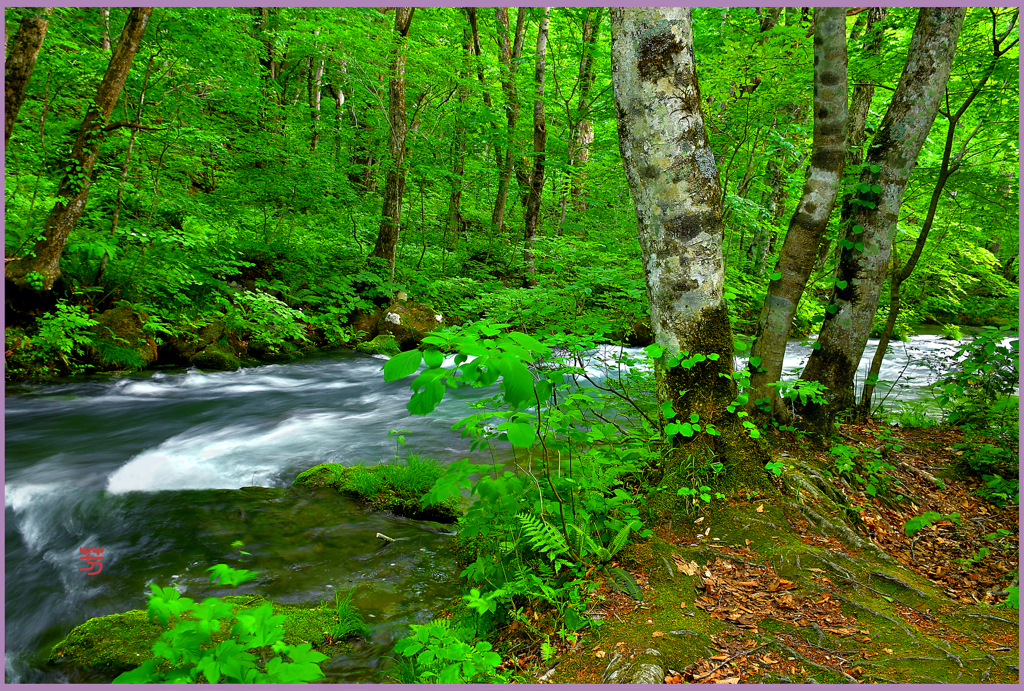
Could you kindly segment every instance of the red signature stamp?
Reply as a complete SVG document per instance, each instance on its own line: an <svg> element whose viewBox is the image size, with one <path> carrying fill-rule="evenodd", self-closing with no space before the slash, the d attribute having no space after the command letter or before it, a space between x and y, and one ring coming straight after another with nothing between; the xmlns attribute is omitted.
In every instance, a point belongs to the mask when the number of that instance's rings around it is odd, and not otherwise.
<svg viewBox="0 0 1024 691"><path fill-rule="evenodd" d="M101 547L80 547L80 559L85 560L87 565L79 568L79 570L86 571L87 575L98 575L102 570L103 566L102 562L103 558L102 554L105 548Z"/></svg>

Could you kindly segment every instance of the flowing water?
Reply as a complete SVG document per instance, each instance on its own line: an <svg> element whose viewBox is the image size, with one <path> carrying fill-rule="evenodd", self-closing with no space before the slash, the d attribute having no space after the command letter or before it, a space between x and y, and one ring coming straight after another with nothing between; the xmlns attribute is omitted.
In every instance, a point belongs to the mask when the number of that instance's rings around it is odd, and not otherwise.
<svg viewBox="0 0 1024 691"><path fill-rule="evenodd" d="M450 537L443 526L370 513L332 493L290 489L296 474L318 462L373 463L396 454L389 430L403 430L411 451L449 461L467 455L467 446L450 425L468 414L473 391L450 390L434 415L426 418L407 415L408 381L384 383L378 358L343 351L299 361L216 373L170 370L119 377L81 377L54 384L11 387L5 401L5 677L8 682L108 681L44 663L50 648L73 628L92 617L145 607L149 583L171 584L195 599L232 593L208 584L204 569L219 562L259 571L259 578L238 587L237 593L258 592L285 603L315 603L347 592L372 628L369 641L328 664L329 681L379 681L393 642L404 635L408 624L427 621L456 591L457 567L445 546ZM880 379L914 376L915 387L936 377L935 371L907 359L913 352L896 343ZM925 335L907 345L940 369L951 365L954 345ZM79 549L103 547L103 569L98 575L85 575ZM784 364L787 370L799 367L811 349L793 341ZM376 532L401 539L383 548ZM893 396L904 399L920 389L897 390ZM248 557L231 544L241 539Z"/></svg>

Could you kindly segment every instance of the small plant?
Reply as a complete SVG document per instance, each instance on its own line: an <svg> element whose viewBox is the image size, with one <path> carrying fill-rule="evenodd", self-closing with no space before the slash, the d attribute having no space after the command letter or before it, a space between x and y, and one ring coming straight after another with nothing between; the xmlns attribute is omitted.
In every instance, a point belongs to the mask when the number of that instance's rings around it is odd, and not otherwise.
<svg viewBox="0 0 1024 691"><path fill-rule="evenodd" d="M237 621L228 638L214 645L211 636L221 630L221 621L232 617L232 605L217 598L206 598L201 604L183 596L173 587L165 588L152 584L148 610L149 616L166 628L175 617L175 625L163 632L152 648L154 658L146 661L140 667L116 677L114 683L197 683L202 680L215 684L222 680L231 683L302 683L314 681L325 675L317 664L330 658L313 650L310 643L295 645L284 643L283 615L273 615L273 608L269 603L251 611L241 611L234 615ZM232 569L222 563L206 569L211 572L210 580L234 587L256 575L252 571ZM253 649L268 649L273 652L258 661Z"/></svg>
<svg viewBox="0 0 1024 691"><path fill-rule="evenodd" d="M786 469L786 465L780 461L770 461L765 466L766 470L770 472L776 477L780 477ZM792 466L789 467L792 469Z"/></svg>
<svg viewBox="0 0 1024 691"><path fill-rule="evenodd" d="M395 652L412 659L417 679L429 683L451 684L479 682L487 682L501 662L500 654L493 652L490 642L466 640L462 631L452 629L447 620L439 620L423 625L411 625L411 635L398 641L395 646Z"/></svg>
<svg viewBox="0 0 1024 691"><path fill-rule="evenodd" d="M88 329L98 323L87 314L83 307L70 304L63 300L57 303L55 313L47 313L38 319L38 334L32 341L32 348L37 358L44 361L60 360L67 369L72 369L69 357L83 354L84 347L92 343L94 337Z"/></svg>
<svg viewBox="0 0 1024 691"><path fill-rule="evenodd" d="M949 340L960 341L964 338L960 326L955 324L947 324L942 326L942 338Z"/></svg>
<svg viewBox="0 0 1024 691"><path fill-rule="evenodd" d="M921 515L910 519L905 524L905 533L907 537L912 537L925 528L940 520L949 520L959 525L959 513L944 515L934 512L928 511Z"/></svg>
<svg viewBox="0 0 1024 691"><path fill-rule="evenodd" d="M25 277L26 283L35 290L42 291L45 284L45 277L38 271L34 270L27 273Z"/></svg>

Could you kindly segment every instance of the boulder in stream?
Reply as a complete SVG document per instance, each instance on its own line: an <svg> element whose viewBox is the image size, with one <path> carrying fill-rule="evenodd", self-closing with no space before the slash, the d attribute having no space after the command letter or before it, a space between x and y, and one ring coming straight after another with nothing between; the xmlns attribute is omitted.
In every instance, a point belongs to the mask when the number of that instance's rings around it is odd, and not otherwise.
<svg viewBox="0 0 1024 691"><path fill-rule="evenodd" d="M93 335L93 343L86 348L86 358L105 368L128 368L143 369L157 359L157 349L155 340L143 331L146 315L135 311L128 303L121 303L116 307L95 316L97 324L89 329Z"/></svg>

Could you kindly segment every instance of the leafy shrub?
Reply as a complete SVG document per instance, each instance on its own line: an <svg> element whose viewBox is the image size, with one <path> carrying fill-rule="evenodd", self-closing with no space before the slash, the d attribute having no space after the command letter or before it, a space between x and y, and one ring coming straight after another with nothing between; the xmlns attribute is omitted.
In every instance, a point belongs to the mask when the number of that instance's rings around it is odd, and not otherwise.
<svg viewBox="0 0 1024 691"><path fill-rule="evenodd" d="M306 341L306 335L302 312L291 308L275 297L261 291L244 291L235 295L233 303L224 302L228 308L225 320L229 330L248 334L252 345L271 353L278 352L283 344L288 341Z"/></svg>
<svg viewBox="0 0 1024 691"><path fill-rule="evenodd" d="M1004 345L1003 340L1012 335L1011 331L987 327L982 333L958 349L956 356L960 360L957 370L936 383L939 404L945 409L950 423L960 425L968 424L985 426L994 425L1005 427L1016 423L1018 406L1015 398L1011 398L1017 391L1019 384L1019 339L1014 339Z"/></svg>
<svg viewBox="0 0 1024 691"><path fill-rule="evenodd" d="M83 307L69 304L64 299L56 304L56 312L45 314L37 320L38 332L31 342L31 348L36 359L49 363L56 359L62 362L66 367L71 368L68 357L82 354L84 347L92 343L94 337L88 329L98 323L86 313Z"/></svg>
<svg viewBox="0 0 1024 691"><path fill-rule="evenodd" d="M312 650L310 643L292 645L284 643L283 615L273 615L273 608L269 603L249 612L239 612L229 638L213 646L212 635L221 630L221 620L232 618L232 605L215 598L207 598L200 604L182 596L174 587L162 588L152 583L148 611L150 616L166 628L174 616L177 624L164 632L152 648L154 659L147 660L140 667L116 677L115 683L198 683L201 674L206 682L215 684L222 680L232 683L303 683L317 680L325 675L317 663L329 659L326 655ZM256 576L254 572L233 569L221 563L209 569L211 583L219 580L224 584L233 587ZM270 647L272 654L258 662L251 650ZM184 620L186 613L193 618Z"/></svg>
<svg viewBox="0 0 1024 691"><path fill-rule="evenodd" d="M467 640L464 631L451 628L448 621L442 619L422 625L411 625L412 634L396 643L395 652L412 659L415 677L420 681L431 683L452 684L488 681L501 661L500 655L493 651L490 642Z"/></svg>
<svg viewBox="0 0 1024 691"><path fill-rule="evenodd" d="M912 537L924 528L933 524L934 522L942 520L949 520L959 524L959 513L955 513L948 515L943 515L936 512L928 511L921 515L910 519L905 524L905 532L907 537Z"/></svg>

